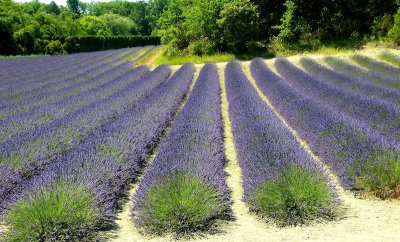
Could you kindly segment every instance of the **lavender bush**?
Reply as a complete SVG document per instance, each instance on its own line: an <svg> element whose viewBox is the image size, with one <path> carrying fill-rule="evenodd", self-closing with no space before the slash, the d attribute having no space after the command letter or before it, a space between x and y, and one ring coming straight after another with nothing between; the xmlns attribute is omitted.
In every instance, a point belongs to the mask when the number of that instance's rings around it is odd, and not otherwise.
<svg viewBox="0 0 400 242"><path fill-rule="evenodd" d="M140 81L133 82L125 88L103 99L79 109L69 114L62 118L54 120L39 128L29 131L0 144L0 168L1 174L0 179L3 185L0 189L0 197L3 198L23 180L28 178L39 172L48 164L78 145L97 129L116 119L128 109L134 107L142 100L148 96L152 91L169 77L171 71L168 66L163 65L147 75ZM133 79L136 77L124 77L127 78Z"/></svg>
<svg viewBox="0 0 400 242"><path fill-rule="evenodd" d="M10 90L5 90L6 94L0 103L4 105L11 103L17 103L26 98L42 97L43 95L52 91L67 87L71 85L79 83L85 80L85 77L95 74L101 70L107 70L111 68L115 65L124 62L127 57L132 55L138 51L134 49L121 54L114 53L110 59L106 57L101 61L91 60L87 63L82 65L76 65L68 69L61 71L56 71L55 73L47 72L38 77L35 76L31 78L32 79L22 76L14 82L18 86L12 86ZM40 80L41 79L46 80L43 84ZM63 66L58 66L59 68L63 68Z"/></svg>
<svg viewBox="0 0 400 242"><path fill-rule="evenodd" d="M400 68L388 64L384 62L378 61L366 56L357 54L352 56L351 59L357 63L358 64L368 69L390 78L392 78L398 81L400 81Z"/></svg>
<svg viewBox="0 0 400 242"><path fill-rule="evenodd" d="M371 98L378 98L396 105L400 105L400 93L398 90L394 90L388 89L376 84L368 83L357 78L350 77L343 74L333 69L328 68L321 65L316 61L308 58L302 58L300 62L307 72L314 76L314 77L326 82L330 83L338 87L348 90L352 92L361 94L367 96Z"/></svg>
<svg viewBox="0 0 400 242"><path fill-rule="evenodd" d="M100 75L95 78L92 85L94 87L86 91L78 91L78 94L72 97L68 97L58 100L59 95L55 101L50 98L45 98L52 103L34 108L36 106L31 104L31 109L28 111L20 113L11 117L5 116L3 120L0 123L0 142L13 137L19 133L26 132L31 129L39 127L54 120L59 119L83 107L99 101L119 91L138 80L148 72L148 68L142 67L130 70L128 68L129 64L122 64L119 68L115 68Z"/></svg>
<svg viewBox="0 0 400 242"><path fill-rule="evenodd" d="M400 83L395 79L390 78L378 73L362 68L356 65L353 65L347 62L334 57L325 57L323 60L331 67L337 71L351 77L358 78L359 80L380 85L387 88L400 90Z"/></svg>
<svg viewBox="0 0 400 242"><path fill-rule="evenodd" d="M185 65L180 69L166 82L162 84L147 98L139 105L127 111L120 118L100 129L78 147L55 162L33 180L22 185L18 193L14 193L10 200L13 204L7 214L8 221L13 222L13 218L26 211L18 204L25 204L32 199L35 205L39 202L46 205L46 217L24 222L29 225L42 224L43 227L29 226L35 230L25 236L24 240L37 240L37 234L44 235L47 240L66 235L77 237L99 227L107 226L114 220L117 207L117 203L144 164L146 158L157 143L168 123L178 108L188 90L193 77L193 66ZM58 193L56 188L60 185L74 188L80 192L83 199L89 192L91 199L81 206L89 213L80 220L82 211L71 209L72 213L56 217L50 215L56 213L56 207L63 203L76 204L76 196L68 195L50 205L51 197L42 195ZM18 223L11 223L10 236L21 234L26 228ZM64 223L61 228L56 227L57 223L51 223L45 219L56 220L62 218L70 223ZM32 210L31 214L37 211Z"/></svg>
<svg viewBox="0 0 400 242"><path fill-rule="evenodd" d="M364 122L387 137L394 140L399 140L400 136L400 111L399 106L373 98L364 96L359 94L355 94L350 91L330 84L322 81L308 74L297 68L285 59L278 59L275 64L275 66L284 79L284 81L288 83L293 87L307 95L321 101L334 109L362 122Z"/></svg>
<svg viewBox="0 0 400 242"><path fill-rule="evenodd" d="M207 230L215 218L220 218L227 214L230 202L228 190L225 182L226 176L224 169L225 160L224 153L222 120L220 104L220 92L217 69L214 64L206 64L201 71L193 90L187 102L173 123L171 129L159 147L155 159L148 167L139 185L138 191L134 197L135 205L132 211L133 220L137 226L148 233L157 234L172 233L178 236L200 230Z"/></svg>
<svg viewBox="0 0 400 242"><path fill-rule="evenodd" d="M344 187L350 189L361 189L384 198L392 191L398 189L400 181L397 169L392 169L398 166L398 160L389 157L396 157L399 152L399 146L387 140L369 127L352 118L337 112L317 99L308 97L294 89L269 69L261 59L254 59L251 64L252 75L262 91L269 99L277 110L310 146L315 154L319 155L325 163L331 167ZM363 169L367 167L374 167L376 166L382 169ZM369 187L367 183L374 183L374 187Z"/></svg>
<svg viewBox="0 0 400 242"><path fill-rule="evenodd" d="M234 138L239 161L243 176L244 199L253 210L274 220L280 225L303 223L310 219L327 216L332 211L337 199L335 191L328 183L321 166L314 160L306 152L291 133L268 106L264 103L243 72L239 63L234 61L227 64L225 74L227 93L229 104L229 115L231 119Z"/></svg>

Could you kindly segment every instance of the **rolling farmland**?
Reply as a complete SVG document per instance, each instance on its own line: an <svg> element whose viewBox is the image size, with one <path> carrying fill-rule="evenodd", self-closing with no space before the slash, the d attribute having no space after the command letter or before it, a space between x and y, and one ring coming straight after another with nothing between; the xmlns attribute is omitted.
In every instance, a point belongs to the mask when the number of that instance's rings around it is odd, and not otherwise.
<svg viewBox="0 0 400 242"><path fill-rule="evenodd" d="M313 240L367 240L392 241L400 237L400 52L386 50L370 54L366 52L334 56L305 56L267 60L258 58L245 62L233 60L228 63L187 64L180 66L162 65L152 68L137 64L157 47L133 48L67 55L8 59L0 59L0 240L13 241L93 241L99 239L119 241L155 241L175 239L191 239L217 241Z"/></svg>

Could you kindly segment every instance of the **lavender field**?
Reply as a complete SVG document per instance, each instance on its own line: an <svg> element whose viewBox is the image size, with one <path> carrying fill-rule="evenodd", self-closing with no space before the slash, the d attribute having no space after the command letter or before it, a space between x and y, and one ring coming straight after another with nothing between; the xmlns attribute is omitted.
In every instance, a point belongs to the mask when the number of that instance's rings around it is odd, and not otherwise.
<svg viewBox="0 0 400 242"><path fill-rule="evenodd" d="M233 60L228 63L187 64L180 66L159 65L153 69L137 63L156 47L133 48L58 56L0 59L0 241L162 241L175 239L221 241L263 241L270 236L273 241L296 239L330 240L334 234L338 240L368 240L372 234L379 241L392 241L400 236L400 54L396 52L382 51L373 54L361 53L338 56L306 56L268 60L258 58L245 62Z"/></svg>

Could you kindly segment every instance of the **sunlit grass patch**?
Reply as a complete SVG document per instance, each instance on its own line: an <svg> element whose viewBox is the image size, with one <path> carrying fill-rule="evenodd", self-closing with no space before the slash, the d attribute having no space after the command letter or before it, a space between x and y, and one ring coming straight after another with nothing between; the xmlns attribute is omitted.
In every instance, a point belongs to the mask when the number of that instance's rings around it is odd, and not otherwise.
<svg viewBox="0 0 400 242"><path fill-rule="evenodd" d="M192 55L186 55L169 57L164 55L160 55L155 61L156 66L157 65L163 64L174 65L181 65L189 62L195 64L200 64L210 62L227 62L231 60L236 58L235 55L231 54L217 53L219 54L207 55L200 56Z"/></svg>
<svg viewBox="0 0 400 242"><path fill-rule="evenodd" d="M10 210L5 216L5 221L8 227L10 228L6 235L6 241L77 241L81 240L92 230L99 215L98 211L93 207L93 198L87 189L81 186L62 181L58 181L46 187L42 187L37 192L15 203Z"/></svg>
<svg viewBox="0 0 400 242"><path fill-rule="evenodd" d="M135 219L140 228L145 230L147 233L160 235L169 234L173 234L179 237L187 235L195 232L208 230L216 219L224 216L226 209L217 192L214 188L196 176L182 172L178 172L165 178L162 182L148 190L143 201L144 205L139 212L140 214Z"/></svg>
<svg viewBox="0 0 400 242"><path fill-rule="evenodd" d="M325 218L329 218L334 216L334 206L333 195L331 189L328 185L326 180L320 173L309 171L297 165L291 165L285 170L274 180L261 183L251 196L249 202L250 208L262 217L274 221L278 226L297 225L304 224L316 219Z"/></svg>
<svg viewBox="0 0 400 242"><path fill-rule="evenodd" d="M400 56L387 52L384 52L380 54L379 53L378 57L383 60L395 65L399 66L400 68Z"/></svg>

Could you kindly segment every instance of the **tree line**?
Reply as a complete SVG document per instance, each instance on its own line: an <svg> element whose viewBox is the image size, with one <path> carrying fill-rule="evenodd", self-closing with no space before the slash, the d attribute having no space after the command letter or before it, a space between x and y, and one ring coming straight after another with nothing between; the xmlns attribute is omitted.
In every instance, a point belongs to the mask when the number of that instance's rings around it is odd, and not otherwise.
<svg viewBox="0 0 400 242"><path fill-rule="evenodd" d="M116 0L110 2L84 3L77 0L67 0L67 6L58 6L54 1L49 4L44 4L36 0L26 3L17 3L10 0L0 0L0 55L31 54L58 54L68 52L72 41L80 37L94 37L114 39L118 36L159 36L163 44L168 44L167 55L186 54L204 55L218 52L241 53L251 52L261 47L280 48L313 48L328 43L349 43L353 41L374 40L388 40L400 45L400 0L234 0L155 0L132 2Z"/></svg>
<svg viewBox="0 0 400 242"><path fill-rule="evenodd" d="M274 48L297 48L301 49L314 48L327 44L340 44L376 40L388 40L400 43L400 17L400 0L263 0L153 0L165 4L164 11L156 22L154 33L160 36L163 43L169 43L169 51L172 55L182 51L194 54L208 54L220 51L221 52L246 53L255 49L259 46Z"/></svg>
<svg viewBox="0 0 400 242"><path fill-rule="evenodd" d="M37 0L26 3L17 3L11 0L0 0L0 55L56 54L68 53L74 51L83 49L76 45L78 40L89 37L98 37L97 39L91 38L98 43L104 42L104 39L111 41L115 40L119 42L135 40L139 43L147 42L152 31L150 26L154 20L148 17L147 11L151 11L151 6L144 1L134 2L123 1L119 0L110 2L103 2L87 4L76 0L67 0L67 6L59 6L53 1L48 4L41 3ZM137 36L146 36L141 39ZM154 37L149 39L154 41Z"/></svg>

